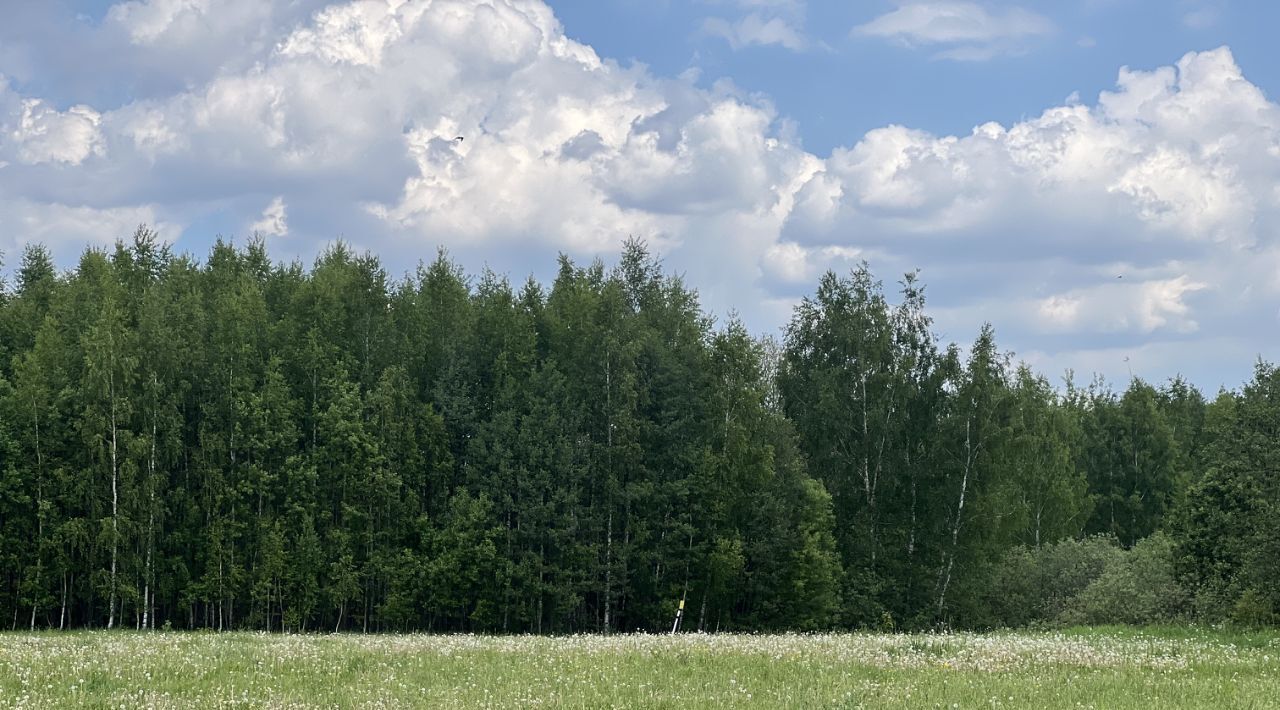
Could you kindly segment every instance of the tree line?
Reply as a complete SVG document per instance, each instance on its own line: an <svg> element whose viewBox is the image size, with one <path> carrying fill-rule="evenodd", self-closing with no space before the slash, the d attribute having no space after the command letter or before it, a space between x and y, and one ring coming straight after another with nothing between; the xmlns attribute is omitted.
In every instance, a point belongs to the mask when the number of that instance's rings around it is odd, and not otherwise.
<svg viewBox="0 0 1280 710"><path fill-rule="evenodd" d="M909 273L891 295L864 265L843 276L829 272L795 310L782 340L753 337L735 318L718 325L701 310L696 293L637 241L627 242L616 265L578 265L562 255L554 282L513 284L491 271L469 278L444 252L402 279L391 278L377 258L337 243L312 264L272 263L260 239L241 248L220 239L203 262L175 253L142 227L130 241L84 252L74 269L59 273L45 247L28 246L0 295L0 618L12 629L102 627L389 631L600 632L669 629L680 603L688 630L981 627L1030 624L1205 619L1274 624L1280 604L1280 371L1260 361L1253 382L1210 400L1181 378L1157 387L1135 379L1120 393L1100 381L1056 386L999 350L989 326L964 348L938 341L925 308L924 287Z"/></svg>

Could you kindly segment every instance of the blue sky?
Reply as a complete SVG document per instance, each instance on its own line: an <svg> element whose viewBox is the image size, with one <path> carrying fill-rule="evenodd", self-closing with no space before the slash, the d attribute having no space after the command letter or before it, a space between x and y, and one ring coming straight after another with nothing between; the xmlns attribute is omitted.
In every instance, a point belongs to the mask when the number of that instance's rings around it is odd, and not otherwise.
<svg viewBox="0 0 1280 710"><path fill-rule="evenodd" d="M336 237L378 252L396 275L445 245L471 271L487 265L516 279L550 275L556 253L610 259L628 234L645 238L699 289L705 306L721 319L733 309L757 332L776 332L824 268L846 269L863 258L890 285L905 270L921 268L941 336L964 343L990 320L1002 345L1054 378L1067 369L1123 382L1130 372L1157 381L1182 372L1210 391L1246 380L1256 357L1280 358L1280 69L1273 38L1280 6L1258 0L1085 0L1069 3L1028 0L687 0L433 0L64 0L48 3L6 3L0 31L0 250L11 257L28 241L45 241L66 266L86 244L107 244L145 220L184 250L203 254L214 235L264 234L277 258L307 260Z"/></svg>
<svg viewBox="0 0 1280 710"><path fill-rule="evenodd" d="M552 3L571 37L590 43L604 55L642 62L667 75L695 67L707 77L728 77L745 89L767 93L783 113L801 122L805 148L823 154L874 128L897 122L937 133L962 133L985 121L1013 122L1061 102L1074 91L1086 98L1113 87L1120 66L1152 68L1168 64L1187 51L1229 45L1251 80L1274 97L1280 77L1272 29L1280 23L1280 5L1266 1L1198 2L1119 0L1064 2L985 3L993 11L1021 6L1049 20L1052 28L994 61L939 61L937 57L948 45L914 45L851 35L851 30L891 11L899 5L889 1L771 3L776 7L803 7L793 24L811 46L805 51L791 51L777 43L740 51L702 26L708 18L739 19L744 5L731 2L645 2L638 0L599 2L578 0Z"/></svg>

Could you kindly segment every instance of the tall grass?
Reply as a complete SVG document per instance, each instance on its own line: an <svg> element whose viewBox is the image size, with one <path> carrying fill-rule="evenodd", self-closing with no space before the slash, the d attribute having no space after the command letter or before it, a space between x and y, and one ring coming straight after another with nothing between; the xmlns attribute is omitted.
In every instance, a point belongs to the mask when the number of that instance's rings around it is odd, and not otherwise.
<svg viewBox="0 0 1280 710"><path fill-rule="evenodd" d="M1262 708L1280 704L1280 637L1274 633L1073 628L1064 633L741 635L514 637L399 635L374 636L100 632L0 634L0 705L20 707L560 707L583 708L632 707L929 707Z"/></svg>

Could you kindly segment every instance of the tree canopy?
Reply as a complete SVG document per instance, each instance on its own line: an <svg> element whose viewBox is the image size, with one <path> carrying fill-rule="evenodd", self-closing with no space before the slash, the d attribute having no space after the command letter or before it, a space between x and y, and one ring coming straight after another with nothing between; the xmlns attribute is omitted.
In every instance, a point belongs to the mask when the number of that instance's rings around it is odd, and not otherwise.
<svg viewBox="0 0 1280 710"><path fill-rule="evenodd" d="M685 603L684 629L793 629L1007 625L1054 619L1134 620L1183 614L1270 624L1279 609L1280 373L1260 362L1254 382L1209 401L1181 378L1157 387L1136 379L1118 394L1102 382L1056 385L1000 351L990 325L964 346L939 342L926 312L924 287L911 273L889 294L865 265L844 276L828 272L795 311L782 339L755 338L736 319L717 324L701 310L695 290L668 273L641 242L629 241L614 266L561 259L554 282L518 284L490 271L471 278L443 252L402 280L390 277L377 258L336 243L311 265L272 263L261 240L239 247L220 239L203 262L173 252L142 227L130 242L84 253L75 268L60 273L43 247L29 246L0 295L0 616L17 628L112 626L288 630L468 630L544 633L670 629L678 604ZM1140 608L1122 604L1136 588L1148 591ZM1074 587L1044 581L1075 569Z"/></svg>

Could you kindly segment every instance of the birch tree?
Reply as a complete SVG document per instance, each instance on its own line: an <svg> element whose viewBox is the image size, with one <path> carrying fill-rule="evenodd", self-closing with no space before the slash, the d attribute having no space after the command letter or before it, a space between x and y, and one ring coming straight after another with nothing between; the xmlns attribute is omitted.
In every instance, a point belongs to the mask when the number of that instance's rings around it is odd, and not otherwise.
<svg viewBox="0 0 1280 710"><path fill-rule="evenodd" d="M130 397L137 375L137 359L133 334L128 330L120 289L101 254L89 252L81 264L81 278L96 287L97 309L81 342L85 358L84 378L81 384L83 401L81 419L83 437L105 474L108 505L98 543L108 551L108 570L104 588L108 596L107 628L114 627L117 617L117 603L120 592L119 573L122 542L121 496L130 494L126 487L130 482L122 479L122 466L131 434L126 426L132 414L133 404Z"/></svg>

